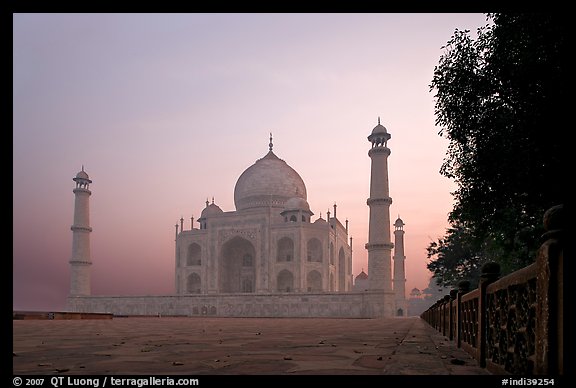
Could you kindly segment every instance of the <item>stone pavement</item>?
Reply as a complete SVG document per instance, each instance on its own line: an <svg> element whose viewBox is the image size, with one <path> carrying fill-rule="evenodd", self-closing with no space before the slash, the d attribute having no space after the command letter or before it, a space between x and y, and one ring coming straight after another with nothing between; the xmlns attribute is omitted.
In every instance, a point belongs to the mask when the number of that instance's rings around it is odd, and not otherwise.
<svg viewBox="0 0 576 388"><path fill-rule="evenodd" d="M110 320L13 320L13 374L66 375L273 375L373 375L490 375L487 371L479 367L474 359L418 317L377 319L276 318L153 317L116 317Z"/></svg>

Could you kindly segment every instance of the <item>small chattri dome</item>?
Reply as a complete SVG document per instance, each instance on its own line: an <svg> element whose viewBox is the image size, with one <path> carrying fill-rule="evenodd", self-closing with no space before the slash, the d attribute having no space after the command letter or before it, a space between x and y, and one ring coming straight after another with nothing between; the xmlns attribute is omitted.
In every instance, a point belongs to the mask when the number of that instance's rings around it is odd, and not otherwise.
<svg viewBox="0 0 576 388"><path fill-rule="evenodd" d="M392 137L387 131L385 127L380 123L380 118L378 118L378 123L373 129L371 133L368 137L368 140L372 143L373 147L376 146L386 146L386 142Z"/></svg>
<svg viewBox="0 0 576 388"><path fill-rule="evenodd" d="M381 123L379 121L378 125L376 125L372 131L372 135L383 134L384 134L388 133L386 129L383 125L379 124Z"/></svg>
<svg viewBox="0 0 576 388"><path fill-rule="evenodd" d="M380 122L380 117L378 117L378 123L374 128L371 134L373 135L382 134L386 134L388 133L386 129Z"/></svg>
<svg viewBox="0 0 576 388"><path fill-rule="evenodd" d="M401 227L405 225L403 221L402 221L400 217L398 217L395 222L394 225L394 226L399 227Z"/></svg>
<svg viewBox="0 0 576 388"><path fill-rule="evenodd" d="M301 210L310 211L310 207L308 203L305 199L298 197L293 197L286 201L284 208L284 211Z"/></svg>
<svg viewBox="0 0 576 388"><path fill-rule="evenodd" d="M90 179L89 178L88 174L84 171L83 170L79 172L78 172L76 176L76 178L86 179Z"/></svg>
<svg viewBox="0 0 576 388"><path fill-rule="evenodd" d="M82 170L76 174L75 178L72 179L77 182L78 182L82 181L90 183L92 183L92 182L89 178L88 174L84 171L84 167L82 165Z"/></svg>
<svg viewBox="0 0 576 388"><path fill-rule="evenodd" d="M211 203L201 211L201 218L205 218L216 215L219 215L223 213L222 209L217 205L213 203Z"/></svg>

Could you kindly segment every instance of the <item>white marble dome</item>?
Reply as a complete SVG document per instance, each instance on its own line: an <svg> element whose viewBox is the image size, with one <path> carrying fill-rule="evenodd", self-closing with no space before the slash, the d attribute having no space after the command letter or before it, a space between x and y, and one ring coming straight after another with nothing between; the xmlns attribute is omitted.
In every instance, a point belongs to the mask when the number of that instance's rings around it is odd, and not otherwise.
<svg viewBox="0 0 576 388"><path fill-rule="evenodd" d="M258 160L241 174L235 186L234 193L234 199L236 210L243 210L252 208L269 207L283 207L290 198L296 197L306 200L307 196L306 187L304 182L298 173L283 160L279 158L270 150L264 157Z"/></svg>

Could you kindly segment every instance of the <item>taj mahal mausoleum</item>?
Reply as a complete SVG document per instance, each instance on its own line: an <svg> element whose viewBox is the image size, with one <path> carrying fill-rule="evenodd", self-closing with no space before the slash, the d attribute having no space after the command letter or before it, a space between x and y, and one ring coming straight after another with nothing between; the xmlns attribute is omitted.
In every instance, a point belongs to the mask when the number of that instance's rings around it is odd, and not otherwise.
<svg viewBox="0 0 576 388"><path fill-rule="evenodd" d="M207 201L199 219L190 218L189 228L185 227L183 217L175 226L175 290L171 295L121 296L91 295L91 273L89 205L91 180L83 167L73 180L77 183L73 191L75 198L72 253L69 263L71 274L67 311L89 313L110 313L118 316L149 315L177 316L268 317L316 317L367 318L407 316L405 289L404 222L399 218L391 225L388 174L389 140L391 136L379 120L369 136L371 165L370 193L367 202L369 209L369 236L365 247L368 252L368 273L362 271L355 281L352 271L352 239L349 235L347 218L343 223L337 216L337 205L323 217L313 218L314 214L307 201L307 188L300 175L273 151L272 134L268 146L268 152L245 170L238 179L234 188L235 211L224 211L213 201ZM391 226L394 226L394 244L391 240Z"/></svg>

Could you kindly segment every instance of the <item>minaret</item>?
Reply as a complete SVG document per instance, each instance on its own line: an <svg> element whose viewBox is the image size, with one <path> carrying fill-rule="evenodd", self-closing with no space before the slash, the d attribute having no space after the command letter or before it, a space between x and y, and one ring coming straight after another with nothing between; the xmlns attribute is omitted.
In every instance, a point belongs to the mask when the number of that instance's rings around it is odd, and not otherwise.
<svg viewBox="0 0 576 388"><path fill-rule="evenodd" d="M394 262L394 279L393 281L396 305L396 316L407 316L407 307L405 293L405 282L406 284L405 271L404 238L404 233L403 226L405 225L399 216L398 217L394 224L395 229L394 232L395 239L394 244L394 254L393 258Z"/></svg>
<svg viewBox="0 0 576 388"><path fill-rule="evenodd" d="M73 233L72 256L69 262L71 271L70 296L87 296L91 294L90 270L91 266L90 243L90 234L93 230L89 225L89 198L91 194L88 186L92 182L82 166L82 170L72 179L76 182L76 186L73 192L75 195L74 220L71 229Z"/></svg>
<svg viewBox="0 0 576 388"><path fill-rule="evenodd" d="M367 139L371 142L371 148L368 153L371 160L370 196L366 202L370 209L369 222L369 240L365 246L368 251L368 290L375 290L392 291L391 276L391 251L393 247L390 238L390 217L389 210L392 200L389 195L388 172L387 160L391 150L387 146L387 141L392 137L380 123L380 118L378 118L378 124Z"/></svg>

